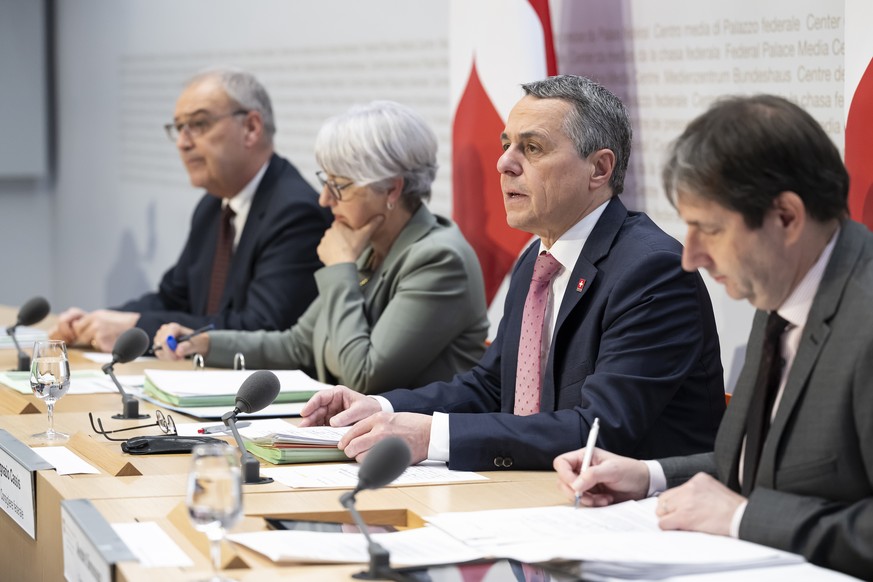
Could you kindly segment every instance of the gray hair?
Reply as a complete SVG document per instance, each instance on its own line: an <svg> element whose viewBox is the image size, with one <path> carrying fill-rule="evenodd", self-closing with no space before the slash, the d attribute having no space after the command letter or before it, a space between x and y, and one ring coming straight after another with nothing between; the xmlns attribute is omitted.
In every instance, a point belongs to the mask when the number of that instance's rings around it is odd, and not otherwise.
<svg viewBox="0 0 873 582"><path fill-rule="evenodd" d="M609 149L615 154L616 160L610 182L614 196L623 192L625 176L631 151L632 129L627 110L621 100L601 85L586 77L570 75L559 75L542 80L521 85L526 94L540 99L561 99L569 102L574 106L564 120L564 130L569 138L573 141L580 156L584 158L593 152L602 149Z"/></svg>
<svg viewBox="0 0 873 582"><path fill-rule="evenodd" d="M345 177L359 185L386 189L396 177L403 177L402 201L408 209L414 211L423 201L430 199L431 185L435 178L437 169L436 154L438 145L436 135L420 115L408 107L392 101L374 101L365 105L355 105L343 114L328 119L322 126L316 139L315 154L318 165L329 174Z"/></svg>
<svg viewBox="0 0 873 582"><path fill-rule="evenodd" d="M229 68L218 68L207 70L196 75L188 81L186 88L204 81L215 80L231 100L247 111L255 111L259 112L263 121L266 139L271 143L276 130L275 122L270 98L265 88L252 74L240 70Z"/></svg>

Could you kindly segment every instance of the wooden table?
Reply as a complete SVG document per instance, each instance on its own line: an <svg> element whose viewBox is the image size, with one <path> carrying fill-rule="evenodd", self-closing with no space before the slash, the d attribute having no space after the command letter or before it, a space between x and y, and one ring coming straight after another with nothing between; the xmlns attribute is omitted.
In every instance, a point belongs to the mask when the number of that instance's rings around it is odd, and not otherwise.
<svg viewBox="0 0 873 582"><path fill-rule="evenodd" d="M194 568L143 568L137 563L128 562L118 565L115 578L126 581L163 582L204 578L211 572L206 537L192 528L183 502L189 462L189 455L161 455L131 456L122 452L118 442L109 442L92 430L87 412L102 418L106 427L134 426L148 421L110 419L121 408L118 394L67 395L55 405L55 428L72 436L66 446L100 469L101 475L60 476L53 470L38 471L35 484L37 540L33 540L4 513L0 513L0 579L20 581L63 581L60 501L74 499L89 499L108 522L156 521L194 561ZM394 487L359 494L358 508L369 523L389 523L405 527L421 525L421 517L439 512L565 503L557 491L554 474L547 472L484 472L491 480L485 483L416 487ZM342 490L291 490L282 484L244 485L244 520L233 531L265 530L264 516L351 522L348 512L338 503ZM247 549L226 542L223 557L231 575L239 580L305 579L348 580L363 567L359 565L310 566L304 565L278 567L266 558ZM0 384L0 426L27 445L30 435L44 430L47 422L44 403L30 394L21 394ZM190 362L152 362L116 365L116 374L140 374L147 367L189 369ZM85 358L81 350L70 349L71 369L99 369L99 365ZM0 349L0 369L11 369L17 363L16 351ZM0 326L14 322L15 311L0 306ZM141 410L153 415L156 406L141 401ZM194 420L172 412L178 424Z"/></svg>

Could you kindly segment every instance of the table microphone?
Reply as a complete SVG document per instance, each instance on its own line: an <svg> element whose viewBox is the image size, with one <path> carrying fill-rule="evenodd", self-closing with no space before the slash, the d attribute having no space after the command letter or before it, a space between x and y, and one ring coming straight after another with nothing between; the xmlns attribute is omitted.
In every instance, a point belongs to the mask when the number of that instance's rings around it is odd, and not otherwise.
<svg viewBox="0 0 873 582"><path fill-rule="evenodd" d="M390 483L403 473L411 461L411 452L406 442L397 437L388 437L375 445L366 455L360 466L358 473L358 483L355 489L342 495L340 499L342 505L348 509L356 523L368 542L368 552L370 559L368 570L352 575L356 579L379 580L395 580L404 581L410 579L390 567L389 552L371 538L366 524L355 507L355 497L358 492L367 489L378 489Z"/></svg>
<svg viewBox="0 0 873 582"><path fill-rule="evenodd" d="M259 411L271 404L279 394L280 388L280 382L278 378L273 372L266 370L260 370L253 373L244 380L237 392L234 409L222 415L221 420L230 430L240 450L242 472L245 484L264 484L272 482L272 478L260 476L260 463L255 456L246 449L236 426L237 415L241 413L251 413Z"/></svg>
<svg viewBox="0 0 873 582"><path fill-rule="evenodd" d="M148 414L139 414L139 401L134 397L126 393L114 373L114 364L119 363L128 363L143 355L147 350L150 344L150 340L146 332L139 328L134 327L123 332L117 339L113 347L111 362L102 367L102 371L111 378L122 397L123 412L115 415L111 418L120 419L137 419L148 418Z"/></svg>
<svg viewBox="0 0 873 582"><path fill-rule="evenodd" d="M15 336L15 331L18 326L29 326L40 322L47 316L50 311L50 306L47 300L43 297L38 296L31 299L24 303L19 310L16 323L14 325L7 327L6 332L11 338L18 353L18 360L17 371L30 371L31 358L26 352L22 350Z"/></svg>

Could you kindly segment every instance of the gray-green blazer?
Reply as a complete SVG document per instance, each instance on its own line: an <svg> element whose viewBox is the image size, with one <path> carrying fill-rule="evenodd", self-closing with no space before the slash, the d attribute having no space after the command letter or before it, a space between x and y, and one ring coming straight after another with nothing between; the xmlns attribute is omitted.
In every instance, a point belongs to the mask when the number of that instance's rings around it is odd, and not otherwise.
<svg viewBox="0 0 873 582"><path fill-rule="evenodd" d="M356 264L347 263L321 268L315 274L319 295L294 326L284 331L210 331L210 350L206 360L207 366L230 367L235 353L242 352L249 368L301 369L328 383L339 383L368 395L400 387L418 387L437 380L449 380L454 374L471 368L484 352L488 322L481 269L473 250L453 223L435 215L422 205L403 229L381 265L364 281L363 270L373 249L366 249Z"/></svg>

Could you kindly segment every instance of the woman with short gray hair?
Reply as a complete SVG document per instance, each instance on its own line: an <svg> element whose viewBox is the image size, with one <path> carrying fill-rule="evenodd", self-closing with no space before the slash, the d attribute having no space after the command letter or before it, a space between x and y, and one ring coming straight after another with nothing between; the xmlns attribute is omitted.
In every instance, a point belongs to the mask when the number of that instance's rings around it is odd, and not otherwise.
<svg viewBox="0 0 873 582"><path fill-rule="evenodd" d="M320 294L294 327L282 332L214 331L181 343L174 351L164 349L157 352L163 359L177 359L196 352L205 355L207 366L230 366L235 353L244 353L247 365L257 368L300 368L326 383L341 383L363 393L377 393L400 387L415 387L439 380L449 380L454 374L471 368L482 354L488 325L481 269L474 252L453 223L431 213L423 203L428 200L436 171L437 137L418 114L401 104L378 100L327 120L318 134L315 147L321 185L320 204L331 209L335 218L317 249L324 267L314 274ZM169 335L179 336L191 330L171 323L157 332L156 345Z"/></svg>

